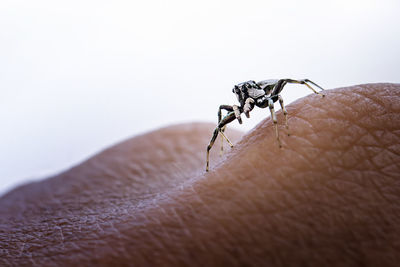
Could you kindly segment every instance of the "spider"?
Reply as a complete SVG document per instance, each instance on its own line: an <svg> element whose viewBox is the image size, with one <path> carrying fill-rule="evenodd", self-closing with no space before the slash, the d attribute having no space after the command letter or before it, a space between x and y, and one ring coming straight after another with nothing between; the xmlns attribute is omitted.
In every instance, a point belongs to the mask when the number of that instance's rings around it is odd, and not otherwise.
<svg viewBox="0 0 400 267"><path fill-rule="evenodd" d="M309 85L311 84L322 90L325 90L315 83L307 79L300 80L288 79L271 79L257 82L251 80L235 85L232 91L236 96L240 105L241 106L233 105L220 105L218 112L218 123L213 133L213 135L207 148L207 154L206 171L209 172L209 153L219 133L221 134L221 140L225 139L229 144L232 149L233 145L224 133L227 124L237 119L240 124L242 124L241 114L244 113L248 119L250 117L249 113L256 106L260 108L264 108L269 107L275 130L276 137L279 147L281 147L281 142L280 142L276 115L274 109L274 103L278 100L285 118L285 126L288 131L288 114L283 102L283 100L280 94L284 87L287 83L304 84L315 93L323 97L325 95L318 92L312 87ZM228 111L227 115L222 118L221 113L222 109ZM223 151L222 141L221 144L221 155Z"/></svg>

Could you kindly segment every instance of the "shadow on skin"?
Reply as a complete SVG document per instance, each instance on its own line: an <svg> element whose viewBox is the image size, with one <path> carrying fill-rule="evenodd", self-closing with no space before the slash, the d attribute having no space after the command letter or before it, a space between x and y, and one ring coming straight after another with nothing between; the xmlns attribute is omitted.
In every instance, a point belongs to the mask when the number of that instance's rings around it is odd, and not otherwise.
<svg viewBox="0 0 400 267"><path fill-rule="evenodd" d="M369 84L326 91L325 99L313 94L288 105L290 137L286 136L283 114L277 112L282 145L281 150L277 145L271 119L267 118L242 138L240 132L227 130L227 136L238 144L223 157L218 159L219 143L212 149L210 173L205 173L205 150L215 125L198 123L172 126L133 138L106 150L74 168L49 179L17 188L0 198L0 265L111 265L191 265L214 266L221 265L286 266L290 265L327 266L396 266L400 259L400 92L400 84Z"/></svg>

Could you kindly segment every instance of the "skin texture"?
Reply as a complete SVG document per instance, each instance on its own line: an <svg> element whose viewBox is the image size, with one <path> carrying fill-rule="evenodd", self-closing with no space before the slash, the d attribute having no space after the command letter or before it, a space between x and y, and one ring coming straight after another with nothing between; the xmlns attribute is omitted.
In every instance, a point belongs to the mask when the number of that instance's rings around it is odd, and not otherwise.
<svg viewBox="0 0 400 267"><path fill-rule="evenodd" d="M224 157L218 159L219 145L217 141L212 151L210 173L205 172L205 150L215 124L188 124L172 126L133 138L110 148L64 173L42 181L21 186L0 198L0 265L79 266L97 265L134 266L162 265L221 266L397 266L400 260L400 84L368 84L326 91L325 99L313 94L288 105L290 137L285 134L283 114L277 112L282 145L279 149L269 116L247 134L226 130L227 136L237 143Z"/></svg>

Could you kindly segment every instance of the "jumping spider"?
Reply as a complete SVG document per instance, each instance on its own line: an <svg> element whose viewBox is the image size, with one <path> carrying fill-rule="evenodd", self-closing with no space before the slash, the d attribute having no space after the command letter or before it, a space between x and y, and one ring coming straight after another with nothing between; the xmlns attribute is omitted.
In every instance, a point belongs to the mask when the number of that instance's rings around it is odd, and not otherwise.
<svg viewBox="0 0 400 267"><path fill-rule="evenodd" d="M287 111L283 103L283 100L280 94L284 86L288 83L304 84L315 93L323 97L324 95L317 91L309 85L309 83L317 87L322 90L325 90L315 83L307 79L300 80L286 79L271 79L258 82L252 81L248 81L235 85L232 91L236 96L241 106L233 105L221 105L218 110L218 124L213 133L213 135L207 148L207 156L206 171L209 171L209 152L213 145L219 133L221 134L221 140L225 139L232 148L233 145L224 133L227 124L237 119L240 124L242 124L241 114L244 113L248 119L250 111L256 106L260 108L264 108L269 107L275 130L277 141L280 148L281 146L277 124L277 120L274 108L274 102L279 101L282 110L285 117L285 126L288 131L288 120ZM221 114L221 110L225 110L228 111L227 115L222 118ZM221 141L221 154L223 149Z"/></svg>

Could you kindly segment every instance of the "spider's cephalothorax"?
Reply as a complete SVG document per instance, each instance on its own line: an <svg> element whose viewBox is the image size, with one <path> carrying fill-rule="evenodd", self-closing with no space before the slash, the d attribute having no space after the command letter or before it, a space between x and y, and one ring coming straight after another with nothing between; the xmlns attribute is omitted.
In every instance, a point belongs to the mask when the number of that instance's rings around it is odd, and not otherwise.
<svg viewBox="0 0 400 267"><path fill-rule="evenodd" d="M219 133L221 134L221 138L226 140L232 148L234 146L225 135L224 131L227 124L237 119L241 125L242 121L241 114L244 113L249 118L250 111L256 106L260 108L264 108L269 107L272 119L274 124L278 144L281 148L281 144L280 142L276 116L274 109L274 102L279 101L282 110L285 117L285 123L287 131L288 129L288 117L286 109L283 103L283 100L280 94L284 86L288 83L304 84L315 93L321 96L325 96L317 91L309 85L311 84L322 90L325 90L315 83L307 79L300 80L286 79L272 79L256 82L251 80L235 85L232 91L236 95L239 105L221 105L218 110L218 124L215 130L214 130L212 138L207 148L207 156L206 171L209 171L209 152L213 145ZM222 109L228 111L228 114L222 118L221 113ZM221 154L223 150L223 147L221 143Z"/></svg>

